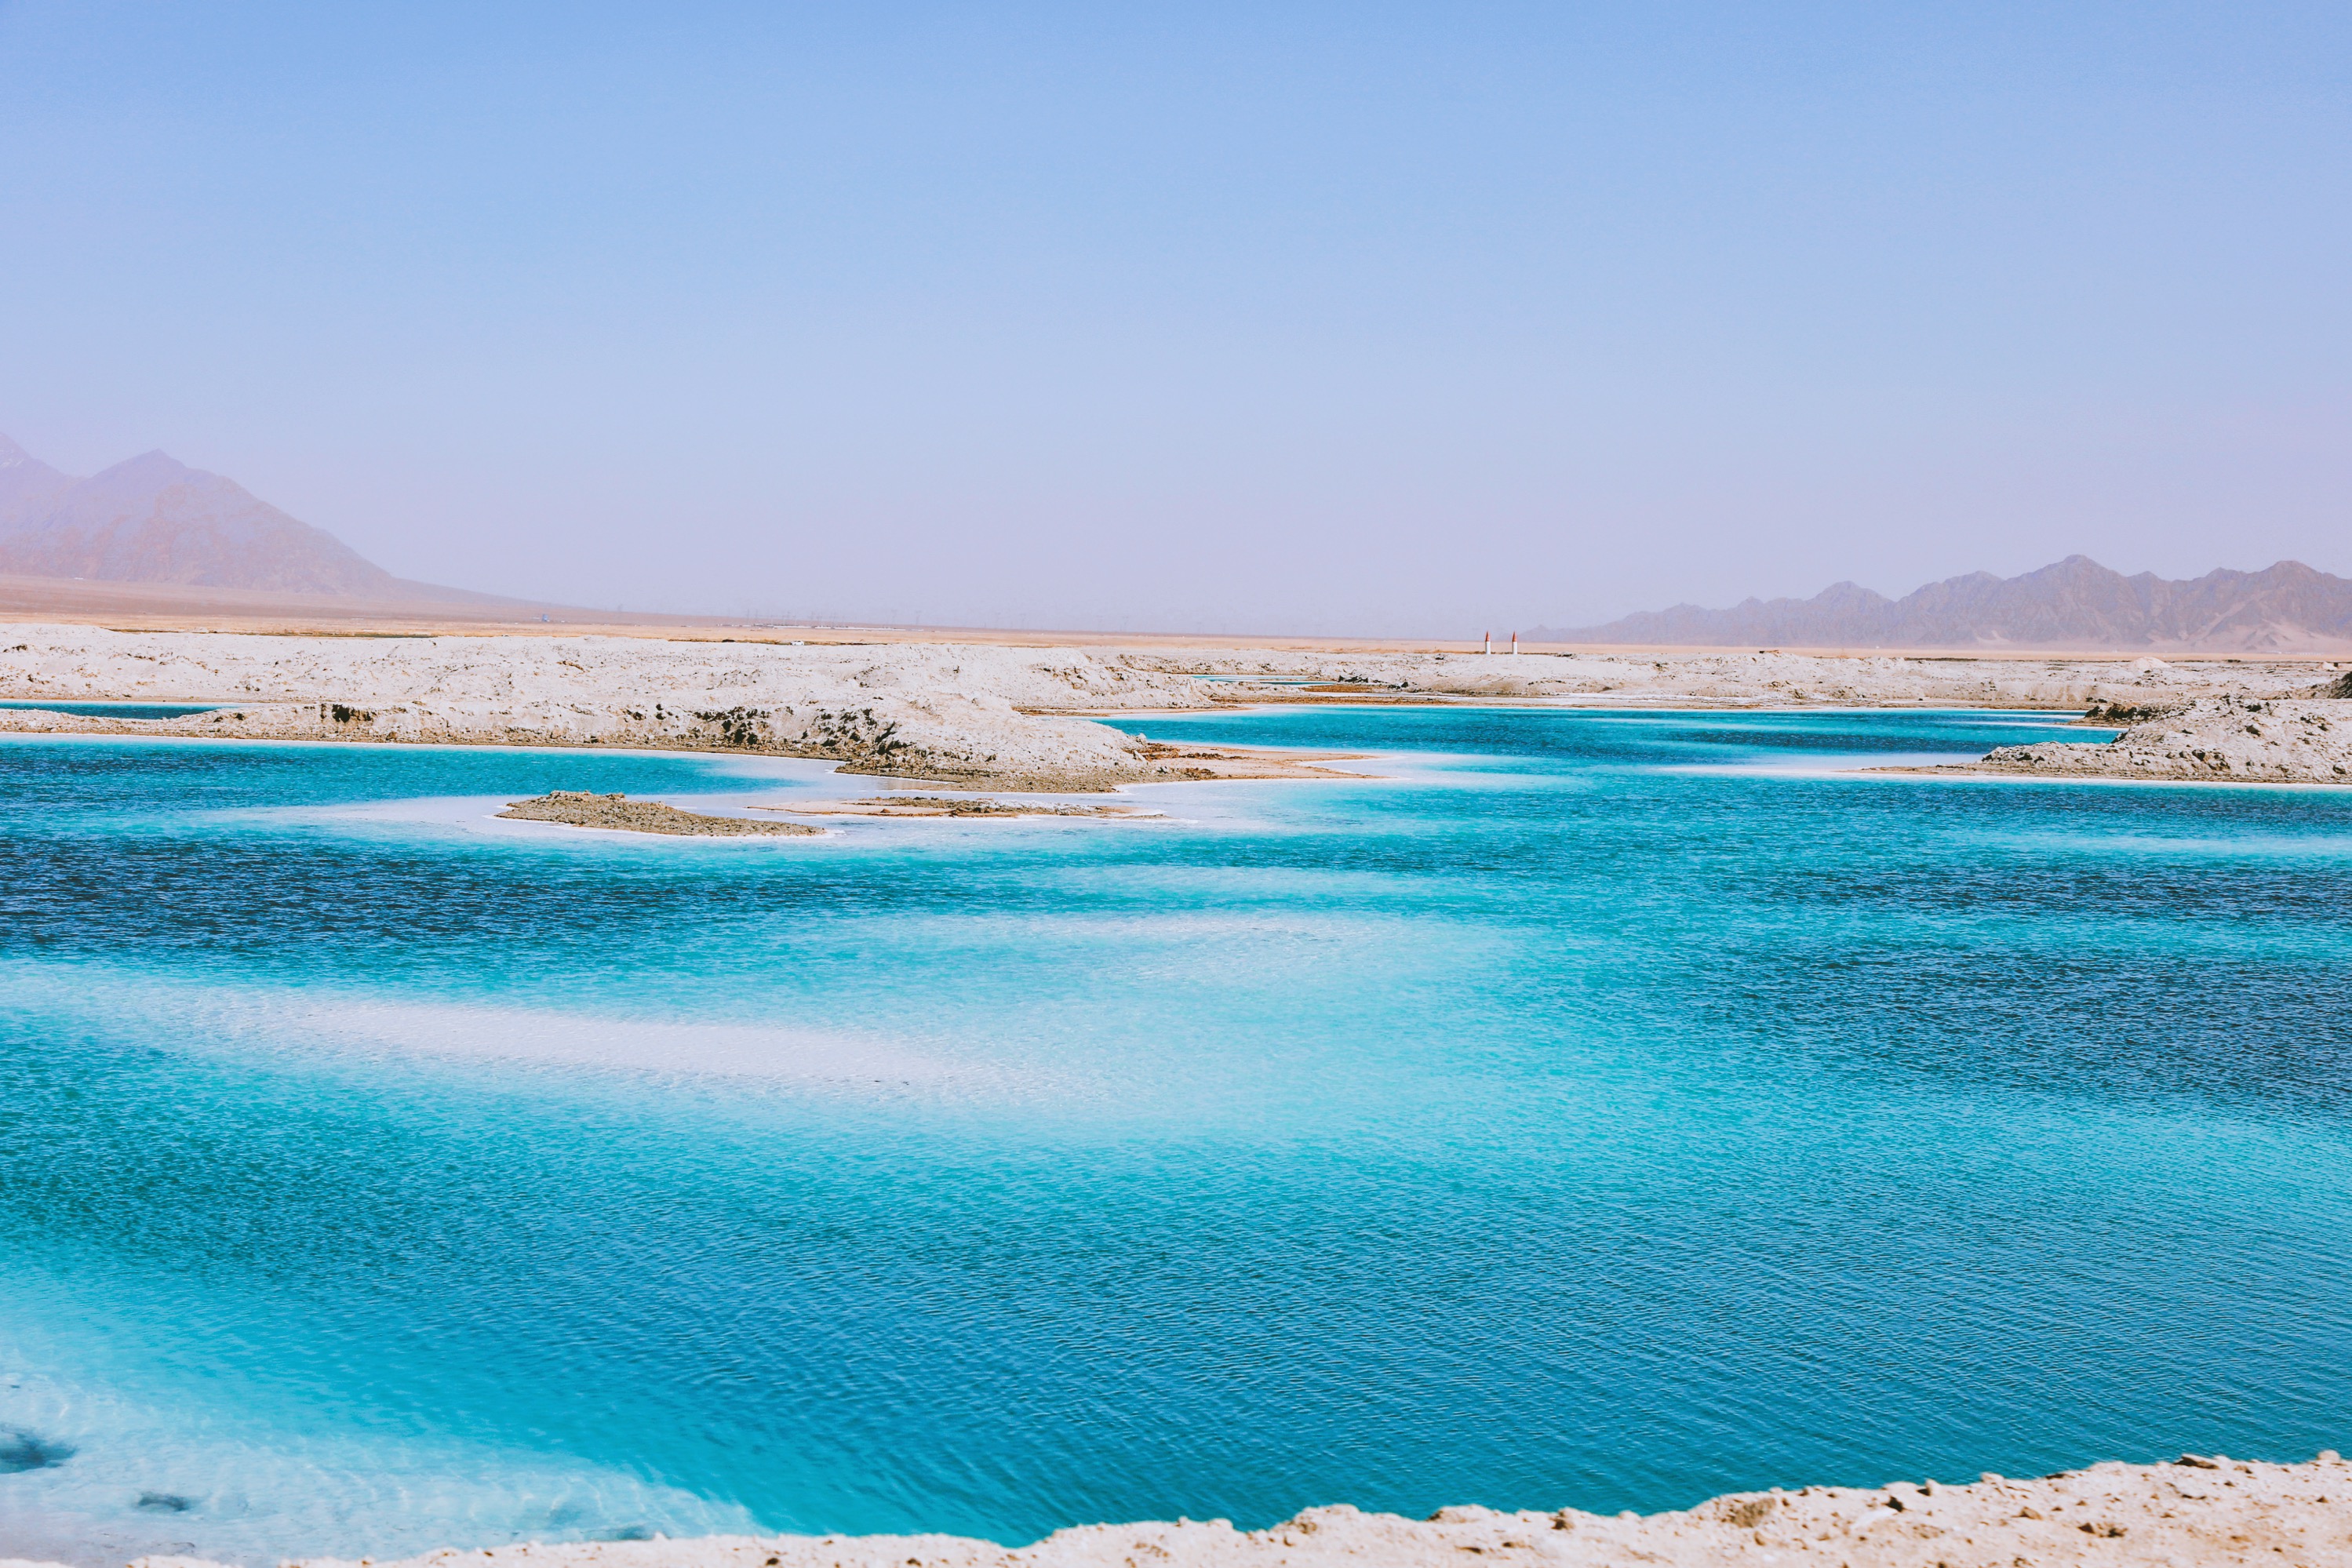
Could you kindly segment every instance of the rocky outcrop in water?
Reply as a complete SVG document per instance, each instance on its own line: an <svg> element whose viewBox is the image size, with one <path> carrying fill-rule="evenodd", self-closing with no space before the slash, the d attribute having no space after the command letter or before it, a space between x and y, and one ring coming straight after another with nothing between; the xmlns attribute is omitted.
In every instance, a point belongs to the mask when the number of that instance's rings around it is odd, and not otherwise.
<svg viewBox="0 0 2352 1568"><path fill-rule="evenodd" d="M2136 725L2107 744L2051 743L1996 748L1971 770L2064 777L2217 782L2352 784L2352 701L2340 698L2269 699L2224 695L2199 700Z"/></svg>

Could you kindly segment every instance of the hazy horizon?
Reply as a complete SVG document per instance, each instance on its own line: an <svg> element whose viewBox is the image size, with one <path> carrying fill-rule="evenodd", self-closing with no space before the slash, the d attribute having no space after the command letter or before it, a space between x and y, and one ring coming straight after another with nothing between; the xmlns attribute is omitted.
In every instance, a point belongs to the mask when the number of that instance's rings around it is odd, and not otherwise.
<svg viewBox="0 0 2352 1568"><path fill-rule="evenodd" d="M1931 16L1822 6L1764 17L1727 5L1622 16L1533 7L910 11L517 9L488 17L431 5L375 19L299 9L0 5L0 196L17 243L0 254L0 432L80 476L152 448L232 479L402 577L585 605L977 624L1457 635L1864 585L1889 596L1976 570L2010 577L2074 554L2174 579L2292 559L2352 576L2348 250L2347 15L2326 6L1988 9Z"/></svg>

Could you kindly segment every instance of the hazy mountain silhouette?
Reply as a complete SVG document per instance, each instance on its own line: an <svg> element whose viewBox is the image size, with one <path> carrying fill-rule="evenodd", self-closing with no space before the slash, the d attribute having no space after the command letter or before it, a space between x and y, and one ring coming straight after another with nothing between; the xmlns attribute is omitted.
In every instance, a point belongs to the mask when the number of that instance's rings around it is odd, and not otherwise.
<svg viewBox="0 0 2352 1568"><path fill-rule="evenodd" d="M2284 653L2352 644L2352 581L2288 560L2254 573L2220 570L2189 580L2165 580L2147 572L2127 577L2079 555L2010 580L1981 571L1933 583L1895 601L1851 582L1841 582L1811 599L1748 600L1730 609L1707 609L1687 604L1581 629L1541 629L1531 635L1538 641L1665 645L1847 648L2195 649Z"/></svg>
<svg viewBox="0 0 2352 1568"><path fill-rule="evenodd" d="M159 451L134 457L86 479L75 480L35 458L0 434L0 574L164 584L386 600L473 600L483 596L401 580L368 561L336 538L263 502L229 479L186 466Z"/></svg>
<svg viewBox="0 0 2352 1568"><path fill-rule="evenodd" d="M20 518L39 513L77 481L32 456L5 435L0 435L0 535L5 535Z"/></svg>

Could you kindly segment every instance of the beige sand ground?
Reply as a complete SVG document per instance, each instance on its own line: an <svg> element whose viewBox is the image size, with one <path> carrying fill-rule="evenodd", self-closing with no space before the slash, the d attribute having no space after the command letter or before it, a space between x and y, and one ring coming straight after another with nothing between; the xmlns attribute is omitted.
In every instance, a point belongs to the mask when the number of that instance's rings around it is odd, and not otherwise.
<svg viewBox="0 0 2352 1568"><path fill-rule="evenodd" d="M1241 1533L1223 1521L1099 1525L1066 1530L1024 1549L949 1536L784 1537L522 1545L442 1552L383 1568L1249 1568L1325 1563L1402 1568L1483 1560L1578 1568L1772 1564L1852 1568L2032 1568L2082 1563L2116 1567L2262 1563L2284 1568L2335 1568L2352 1563L2352 1469L2331 1452L2298 1465L2189 1458L2147 1467L2114 1463L2030 1481L1988 1476L1966 1486L1902 1481L1870 1489L1820 1488L1717 1497L1687 1511L1646 1516L1496 1511L1473 1507L1445 1509L1423 1521L1339 1507L1312 1508L1268 1530ZM148 1556L136 1568L202 1568L199 1560Z"/></svg>

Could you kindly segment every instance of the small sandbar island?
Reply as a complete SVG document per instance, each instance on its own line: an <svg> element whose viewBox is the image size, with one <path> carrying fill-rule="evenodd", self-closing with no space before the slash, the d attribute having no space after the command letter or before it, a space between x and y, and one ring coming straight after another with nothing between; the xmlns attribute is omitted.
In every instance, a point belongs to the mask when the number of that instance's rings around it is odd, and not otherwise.
<svg viewBox="0 0 2352 1568"><path fill-rule="evenodd" d="M656 801L628 800L624 794L556 790L540 797L509 802L508 809L496 814L501 819L550 823L614 831L695 837L769 837L821 835L822 830L803 824L696 814Z"/></svg>

